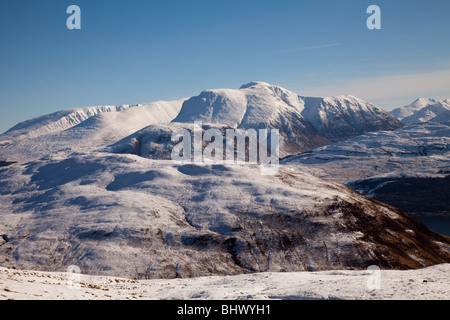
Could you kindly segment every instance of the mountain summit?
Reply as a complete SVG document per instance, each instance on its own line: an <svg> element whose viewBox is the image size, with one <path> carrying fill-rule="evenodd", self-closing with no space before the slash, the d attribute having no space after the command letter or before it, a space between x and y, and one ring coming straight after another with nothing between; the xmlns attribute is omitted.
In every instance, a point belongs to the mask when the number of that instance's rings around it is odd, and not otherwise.
<svg viewBox="0 0 450 320"><path fill-rule="evenodd" d="M206 90L199 95L187 100L183 105L179 114L173 121L182 123L198 121L215 124L222 124L241 129L260 128L270 128L279 129L282 139L280 151L282 155L288 155L350 138L368 132L383 130L393 130L403 126L401 122L387 112L365 101L349 95L326 98L314 98L300 96L284 88L263 82L251 82L241 86L239 90L227 89Z"/></svg>

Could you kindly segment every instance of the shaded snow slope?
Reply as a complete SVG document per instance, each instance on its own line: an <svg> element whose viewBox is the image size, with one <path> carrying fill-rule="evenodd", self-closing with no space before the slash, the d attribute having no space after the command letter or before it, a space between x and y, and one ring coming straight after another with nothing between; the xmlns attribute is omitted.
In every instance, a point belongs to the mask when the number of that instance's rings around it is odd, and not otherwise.
<svg viewBox="0 0 450 320"><path fill-rule="evenodd" d="M403 271L385 270L380 272L380 288L370 287L373 275L370 271L337 271L278 273L265 273L231 276L221 276L166 280L135 280L113 277L81 275L76 278L71 273L54 273L30 271L23 271L0 268L0 300L12 299L19 300L140 300L144 299L153 300L308 300L436 300L450 300L450 284L447 277L450 272L450 264L443 264L423 269Z"/></svg>
<svg viewBox="0 0 450 320"><path fill-rule="evenodd" d="M450 109L441 113L435 117L430 120L432 122L446 123L450 123Z"/></svg>

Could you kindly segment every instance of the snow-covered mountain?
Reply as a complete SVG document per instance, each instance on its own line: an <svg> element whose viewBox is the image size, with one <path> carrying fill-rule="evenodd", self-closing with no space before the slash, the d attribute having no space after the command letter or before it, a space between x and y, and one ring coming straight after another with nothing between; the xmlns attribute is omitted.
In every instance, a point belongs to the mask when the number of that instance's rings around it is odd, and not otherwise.
<svg viewBox="0 0 450 320"><path fill-rule="evenodd" d="M328 139L318 134L316 130L307 122L301 114L304 108L304 101L295 94L285 89L262 82L254 82L243 86L238 90L227 89L207 90L185 102L178 116L172 121L180 123L192 123L197 120L205 123L225 126L244 130L249 129L272 128L279 129L281 141L280 154L284 156L331 143Z"/></svg>
<svg viewBox="0 0 450 320"><path fill-rule="evenodd" d="M169 102L156 102L151 104L110 107L97 107L65 110L20 123L0 136L0 145L2 149L0 160L19 161L29 161L50 154L86 151L115 142L149 125L173 123L193 124L195 120L225 128L251 129L266 128L278 129L280 133L280 156L284 157L356 136L365 132L381 130L394 130L403 124L388 113L373 105L351 96L345 96L330 98L312 98L302 97L288 90L262 82L252 82L242 86L239 90L227 89L206 90L196 97ZM179 126L175 124L172 129Z"/></svg>
<svg viewBox="0 0 450 320"><path fill-rule="evenodd" d="M207 90L185 102L179 114L172 122L190 123L197 121L215 124L222 124L241 129L274 128L280 130L281 141L280 154L284 156L292 154L356 136L365 132L384 130L393 130L402 126L401 122L385 111L371 104L352 96L344 96L329 98L314 98L302 97L281 87L268 84L264 82L252 82L242 86L239 90L225 89Z"/></svg>
<svg viewBox="0 0 450 320"><path fill-rule="evenodd" d="M419 98L409 105L392 110L390 113L407 125L423 122L430 121L430 120L438 122L440 121L440 115L444 116L450 109L450 99L445 100L429 99Z"/></svg>
<svg viewBox="0 0 450 320"><path fill-rule="evenodd" d="M237 128L241 128L245 129L262 127L265 128L271 121L280 117L285 113L296 113L299 119L304 108L304 102L295 94L285 89L262 82L252 82L242 86L239 90L229 89L206 90L199 95L186 101L178 116L173 122L186 122L191 123L195 121L202 121L207 123L224 124Z"/></svg>
<svg viewBox="0 0 450 320"><path fill-rule="evenodd" d="M450 261L450 239L435 233L397 209L366 197L339 183L326 181L309 174L307 169L281 166L277 175L261 176L258 165L178 164L166 159L170 144L170 136L175 128L193 126L193 121L202 120L207 128L276 128L280 130L285 154L290 154L368 131L395 128L403 125L392 116L370 104L350 96L331 98L304 98L282 88L259 82L242 86L239 90L209 90L187 100L105 109L67 111L43 117L18 125L0 137L0 266L51 271L65 271L69 265L79 265L83 273L142 278L162 278L236 274L265 271L286 271L340 269L365 269L373 263L383 268L419 268Z"/></svg>

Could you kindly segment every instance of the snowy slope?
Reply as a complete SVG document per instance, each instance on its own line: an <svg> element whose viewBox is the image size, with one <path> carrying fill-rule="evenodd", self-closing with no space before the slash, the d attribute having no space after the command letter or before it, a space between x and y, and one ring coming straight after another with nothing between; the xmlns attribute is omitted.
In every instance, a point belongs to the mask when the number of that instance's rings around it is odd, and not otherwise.
<svg viewBox="0 0 450 320"><path fill-rule="evenodd" d="M151 124L170 122L178 113L185 99L168 102L162 101L129 107L117 107L112 111L99 112L99 110L110 110L109 106L90 109L80 109L64 111L25 122L14 127L0 137L0 141L5 141L4 145L0 150L0 159L16 161L28 161L48 155L69 154L73 152L90 151L101 145L107 145L133 133Z"/></svg>
<svg viewBox="0 0 450 320"><path fill-rule="evenodd" d="M145 278L164 278L235 274L266 271L291 271L339 269L364 269L373 263L383 268L419 268L450 261L449 239L432 232L420 223L395 209L367 198L341 185L321 180L302 171L281 169L277 176L261 176L257 166L243 165L177 165L169 161L147 159L137 156L100 153L74 155L60 159L46 158L22 165L18 164L1 169L0 200L0 265L22 269L52 271L63 271L70 265L78 265L85 274Z"/></svg>
<svg viewBox="0 0 450 320"><path fill-rule="evenodd" d="M414 102L409 105L395 109L390 113L399 119L405 124L408 125L416 123L425 122L434 119L438 120L440 114L446 113L450 108L450 99L445 100L429 99L420 98L415 100Z"/></svg>
<svg viewBox="0 0 450 320"><path fill-rule="evenodd" d="M326 146L291 157L286 158L283 163L289 165L307 166L316 174L324 178L343 183L347 183L358 179L381 176L399 177L404 176L443 176L442 172L450 170L450 123L444 123L426 122L405 127L392 131L384 131L369 133L341 142Z"/></svg>
<svg viewBox="0 0 450 320"><path fill-rule="evenodd" d="M172 141L172 138L175 132L179 132L179 130L185 130L190 131L192 147L194 144L194 123L174 123L159 124L149 126L132 134L105 148L104 151L116 153L134 154L143 157L156 160L172 160L172 151L177 142ZM203 124L201 128L203 136L207 130L211 129L220 131L225 140L226 134L226 130L233 129L231 126L220 124ZM243 131L236 131L236 134L245 136ZM202 150L206 149L207 141L202 144ZM205 152L204 159L208 158ZM225 155L221 158L225 160Z"/></svg>
<svg viewBox="0 0 450 320"><path fill-rule="evenodd" d="M134 107L138 105L124 105L122 106L100 106L65 110L46 115L22 122L13 127L6 132L5 132L4 136L17 139L18 140L36 137L40 135L61 131L72 127L80 123L93 116L103 113L118 112Z"/></svg>
<svg viewBox="0 0 450 320"><path fill-rule="evenodd" d="M445 111L444 111L440 113L435 117L430 120L430 121L434 122L445 123L449 123L450 121L450 109Z"/></svg>
<svg viewBox="0 0 450 320"><path fill-rule="evenodd" d="M450 284L447 277L450 272L450 264L442 264L422 269L404 271L384 270L379 273L380 277L379 287L371 287L373 271L337 271L278 273L265 273L231 276L220 276L185 279L161 280L136 280L114 277L79 275L68 273L54 273L30 271L23 271L0 268L0 300L12 299L19 300L147 300L312 300L450 300Z"/></svg>
<svg viewBox="0 0 450 320"><path fill-rule="evenodd" d="M392 131L384 131L365 134L349 140L337 143L285 159L282 163L286 165L308 169L315 174L324 178L346 184L365 194L387 202L410 212L443 212L450 211L450 205L447 190L447 177L450 173L450 123L425 122L416 124ZM385 194L380 198L381 192Z"/></svg>

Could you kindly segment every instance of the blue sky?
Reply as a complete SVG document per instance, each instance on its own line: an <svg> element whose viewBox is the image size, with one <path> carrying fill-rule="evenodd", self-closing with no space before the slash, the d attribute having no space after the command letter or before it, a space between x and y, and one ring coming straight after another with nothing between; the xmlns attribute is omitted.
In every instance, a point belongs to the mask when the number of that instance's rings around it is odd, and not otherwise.
<svg viewBox="0 0 450 320"><path fill-rule="evenodd" d="M388 109L409 103L418 97L450 98L450 1L384 0L303 1L297 0L182 0L70 0L1 0L0 8L0 133L22 120L63 109L99 105L113 105L143 103L158 100L170 100L199 94L203 89L218 88L234 88L251 81L263 81L282 86L301 95L326 96L345 94L352 94ZM372 4L379 5L382 13L382 30L368 30L366 8ZM82 30L66 29L67 7L75 3L81 8Z"/></svg>

